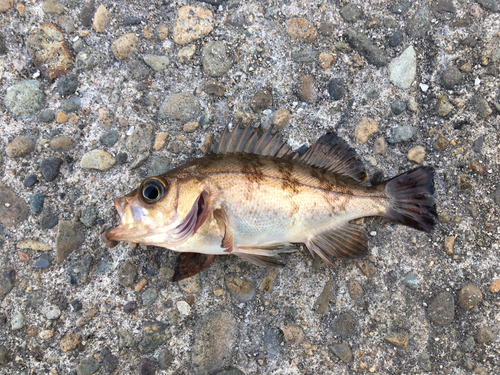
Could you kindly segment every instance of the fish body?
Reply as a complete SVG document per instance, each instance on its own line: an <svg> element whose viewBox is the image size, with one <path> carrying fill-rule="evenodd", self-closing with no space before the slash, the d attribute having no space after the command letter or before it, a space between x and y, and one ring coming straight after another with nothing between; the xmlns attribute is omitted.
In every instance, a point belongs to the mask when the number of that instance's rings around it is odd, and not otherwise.
<svg viewBox="0 0 500 375"><path fill-rule="evenodd" d="M238 127L230 133L227 129L211 154L176 168L161 176L146 179L138 189L126 196L115 200L115 206L121 218L121 224L104 235L108 245L120 240L158 246L188 254L180 262L177 279L189 276L210 264L213 256L233 254L260 265L278 265L274 255L295 250L294 244L304 243L312 255L317 254L331 264L335 258L357 258L367 253L366 236L363 229L348 222L358 218L370 216L384 216L415 228L428 231L432 229L435 207L433 197L432 169L427 167L412 170L376 186L365 186L360 182L367 177L355 152L333 132L322 137L302 156L295 154L276 136L272 137L269 132L261 136L249 127L243 129Z"/></svg>

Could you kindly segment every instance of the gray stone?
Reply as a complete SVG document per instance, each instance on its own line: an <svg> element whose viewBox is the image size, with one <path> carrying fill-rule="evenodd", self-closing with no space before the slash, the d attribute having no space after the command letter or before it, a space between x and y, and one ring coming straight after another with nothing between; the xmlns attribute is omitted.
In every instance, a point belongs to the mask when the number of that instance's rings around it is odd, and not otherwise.
<svg viewBox="0 0 500 375"><path fill-rule="evenodd" d="M93 169L102 171L106 171L113 167L116 162L116 159L106 152L102 150L92 150L83 156L80 162L80 167L83 169Z"/></svg>
<svg viewBox="0 0 500 375"><path fill-rule="evenodd" d="M403 34L398 30L394 30L386 35L387 44L392 47L395 47L402 43L403 39Z"/></svg>
<svg viewBox="0 0 500 375"><path fill-rule="evenodd" d="M224 95L226 88L222 83L215 81L210 81L206 82L204 87L207 94L214 94L220 97Z"/></svg>
<svg viewBox="0 0 500 375"><path fill-rule="evenodd" d="M404 112L406 109L406 103L403 101L395 101L390 104L391 109L392 113L397 116Z"/></svg>
<svg viewBox="0 0 500 375"><path fill-rule="evenodd" d="M311 63L316 61L317 59L318 54L317 50L313 48L313 47L309 45L294 51L291 53L291 57L294 62L297 63L303 64L304 63Z"/></svg>
<svg viewBox="0 0 500 375"><path fill-rule="evenodd" d="M247 302L251 300L254 296L256 291L254 285L247 280L238 276L235 274L227 274L225 277L225 284L226 288L231 296L240 302Z"/></svg>
<svg viewBox="0 0 500 375"><path fill-rule="evenodd" d="M156 158L152 158L149 164L147 177L162 175L170 170L170 159L168 158L164 158L158 157Z"/></svg>
<svg viewBox="0 0 500 375"><path fill-rule="evenodd" d="M25 323L24 315L18 310L16 310L12 313L11 318L11 329L15 331L16 330L18 330L24 327Z"/></svg>
<svg viewBox="0 0 500 375"><path fill-rule="evenodd" d="M7 47L5 42L5 38L3 34L1 32L0 35L0 55L3 55L7 53Z"/></svg>
<svg viewBox="0 0 500 375"><path fill-rule="evenodd" d="M20 196L4 185L0 185L0 223L8 227L13 227L17 226L28 218L28 207L25 202Z"/></svg>
<svg viewBox="0 0 500 375"><path fill-rule="evenodd" d="M158 293L156 289L151 287L152 288L147 288L142 294L142 302L144 306L152 305L156 301L158 297Z"/></svg>
<svg viewBox="0 0 500 375"><path fill-rule="evenodd" d="M96 373L100 366L100 363L93 357L87 357L82 359L76 367L76 369L77 375L91 375L95 373Z"/></svg>
<svg viewBox="0 0 500 375"><path fill-rule="evenodd" d="M141 81L145 80L149 77L151 72L146 65L142 62L138 60L130 60L132 61L128 62L128 66L132 74L132 77L136 80Z"/></svg>
<svg viewBox="0 0 500 375"><path fill-rule="evenodd" d="M416 70L417 66L416 59L416 53L413 46L409 46L400 56L394 59L389 63L388 67L388 71L390 82L400 89L406 90L410 88L415 79L416 75Z"/></svg>
<svg viewBox="0 0 500 375"><path fill-rule="evenodd" d="M115 145L119 138L119 134L118 131L114 130L111 131L104 134L100 137L101 142L102 142L108 146L111 147Z"/></svg>
<svg viewBox="0 0 500 375"><path fill-rule="evenodd" d="M456 12L456 9L451 0L438 0L432 5L432 9L436 18L442 21L448 21L452 20L455 16Z"/></svg>
<svg viewBox="0 0 500 375"><path fill-rule="evenodd" d="M475 341L473 337L472 336L468 336L464 341L461 346L463 351L468 352L472 351L473 350L475 345Z"/></svg>
<svg viewBox="0 0 500 375"><path fill-rule="evenodd" d="M10 351L3 345L1 345L0 348L0 365L5 365L10 362L11 358L10 357ZM7 374L6 372L5 374Z"/></svg>
<svg viewBox="0 0 500 375"><path fill-rule="evenodd" d="M181 93L179 94L174 94L167 97L160 107L159 116L164 119L175 120L183 122L187 122L195 120L200 116L201 111L201 107L196 97L190 93Z"/></svg>
<svg viewBox="0 0 500 375"><path fill-rule="evenodd" d="M40 222L40 227L45 230L46 229L51 229L55 227L58 223L58 216L49 209L45 209L42 213L41 215Z"/></svg>
<svg viewBox="0 0 500 375"><path fill-rule="evenodd" d="M321 293L315 303L314 306L318 314L323 314L326 312L331 299L333 298L333 293L334 287L335 285L333 280L329 280L325 285Z"/></svg>
<svg viewBox="0 0 500 375"><path fill-rule="evenodd" d="M166 343L171 336L171 335L166 324L159 322L148 322L144 324L143 331L144 335L141 341L139 342L138 347L141 353L145 354L150 353L157 349L160 346Z"/></svg>
<svg viewBox="0 0 500 375"><path fill-rule="evenodd" d="M91 51L86 49L79 52L76 57L75 64L75 69L83 71L87 71L91 70L99 65L101 61L102 57L98 51Z"/></svg>
<svg viewBox="0 0 500 375"><path fill-rule="evenodd" d="M420 354L419 353L418 359L419 365L422 370L426 372L430 372L432 369L430 358L428 354L424 352Z"/></svg>
<svg viewBox="0 0 500 375"><path fill-rule="evenodd" d="M396 21L394 18L389 16L390 17L385 17L383 21L384 26L389 29L394 29L397 25ZM401 36L402 38L402 35Z"/></svg>
<svg viewBox="0 0 500 375"><path fill-rule="evenodd" d="M55 114L52 110L48 109L42 110L38 117L40 121L45 122L45 123L52 122L55 118Z"/></svg>
<svg viewBox="0 0 500 375"><path fill-rule="evenodd" d="M13 288L16 280L16 273L14 269L8 267L4 268L0 268L0 304L10 292Z"/></svg>
<svg viewBox="0 0 500 375"><path fill-rule="evenodd" d="M86 283L88 279L88 276L93 259L92 255L87 255L83 258L71 264L68 268L68 272L69 280L70 284L77 286L80 286Z"/></svg>
<svg viewBox="0 0 500 375"><path fill-rule="evenodd" d="M60 308L56 305L50 305L41 309L41 313L46 317L44 318L51 320L55 320L59 318L61 314Z"/></svg>
<svg viewBox="0 0 500 375"><path fill-rule="evenodd" d="M85 239L77 223L68 221L59 221L58 232L56 238L56 260L58 264L65 260L70 253L77 248L83 243Z"/></svg>
<svg viewBox="0 0 500 375"><path fill-rule="evenodd" d="M80 98L76 97L75 97L70 98L65 100L62 100L61 103L60 110L66 114L78 112L81 108L81 102Z"/></svg>
<svg viewBox="0 0 500 375"><path fill-rule="evenodd" d="M381 49L373 44L367 36L361 32L350 28L351 29L347 29L345 34L351 47L357 50L361 54L365 57L368 62L378 67L387 65L387 58L385 52Z"/></svg>
<svg viewBox="0 0 500 375"><path fill-rule="evenodd" d="M59 92L62 96L66 96L69 95L74 94L79 84L77 75L74 73L70 73L58 79L57 84Z"/></svg>
<svg viewBox="0 0 500 375"><path fill-rule="evenodd" d="M45 269L49 267L50 265L50 257L49 253L43 253L36 261L34 264L34 267L40 269Z"/></svg>
<svg viewBox="0 0 500 375"><path fill-rule="evenodd" d="M227 55L226 51L226 47L224 43L220 41L212 41L205 44L202 49L201 53L203 68L206 74L212 77L220 77L229 71L232 65L231 61Z"/></svg>
<svg viewBox="0 0 500 375"><path fill-rule="evenodd" d="M481 96L481 95L477 94L473 97L473 104L477 113L482 117L485 118L489 116L492 112L492 110L489 106L487 101Z"/></svg>
<svg viewBox="0 0 500 375"><path fill-rule="evenodd" d="M4 99L4 103L7 110L15 116L21 119L29 118L35 115L36 112L41 108L44 95L42 86L40 82L33 80L25 80L14 85L8 88Z"/></svg>
<svg viewBox="0 0 500 375"><path fill-rule="evenodd" d="M478 344L482 344L493 340L495 337L495 336L489 328L485 327L482 328L478 330L477 339Z"/></svg>
<svg viewBox="0 0 500 375"><path fill-rule="evenodd" d="M87 227L91 227L95 225L96 224L97 216L97 209L93 206L88 206L83 209L82 212L80 220Z"/></svg>
<svg viewBox="0 0 500 375"><path fill-rule="evenodd" d="M35 212L39 212L42 208L44 201L44 195L40 193L36 194L34 194L29 196L29 203L31 207L31 209Z"/></svg>
<svg viewBox="0 0 500 375"><path fill-rule="evenodd" d="M347 312L341 312L333 322L332 328L333 334L345 338L349 337L354 334L357 330L357 323L355 317L351 313Z"/></svg>
<svg viewBox="0 0 500 375"><path fill-rule="evenodd" d="M418 280L417 275L413 274L415 273L410 273L404 278L403 283L408 287L412 289L417 289L418 287Z"/></svg>
<svg viewBox="0 0 500 375"><path fill-rule="evenodd" d="M353 357L351 350L348 345L342 344L336 344L331 347L331 349L335 355L337 355L343 362L347 363L351 361Z"/></svg>
<svg viewBox="0 0 500 375"><path fill-rule="evenodd" d="M443 71L442 75L441 80L443 87L448 89L452 89L463 81L463 74L456 66L450 65Z"/></svg>
<svg viewBox="0 0 500 375"><path fill-rule="evenodd" d="M63 162L64 161L60 158L46 158L48 159L43 159L40 165L40 171L45 180L49 182L54 181L57 176L59 173L60 168Z"/></svg>
<svg viewBox="0 0 500 375"><path fill-rule="evenodd" d="M125 330L120 330L118 333L118 344L120 349L124 349L131 348L135 347L136 343L134 338L130 332Z"/></svg>
<svg viewBox="0 0 500 375"><path fill-rule="evenodd" d="M42 304L47 296L42 292L40 291L35 291L28 295L26 302L26 307L29 308L33 308L38 306Z"/></svg>
<svg viewBox="0 0 500 375"><path fill-rule="evenodd" d="M237 337L237 328L235 319L230 314L223 312L208 315L203 318L199 325L195 335L192 358L193 362L201 373L213 373L223 368L229 364L231 359L231 352L234 347L234 343Z"/></svg>
<svg viewBox="0 0 500 375"><path fill-rule="evenodd" d="M100 358L102 371L106 374L111 374L117 369L118 365L119 362L117 357L113 355L110 349L107 346L102 349L100 354L101 354Z"/></svg>
<svg viewBox="0 0 500 375"><path fill-rule="evenodd" d="M450 293L446 292L440 292L432 301L428 309L429 317L432 323L439 326L446 326L450 324L453 320L455 316L454 305L454 298Z"/></svg>
<svg viewBox="0 0 500 375"><path fill-rule="evenodd" d="M420 8L415 14L412 20L410 21L409 26L408 33L411 38L418 39L423 38L431 28L431 16L430 11L426 8Z"/></svg>
<svg viewBox="0 0 500 375"><path fill-rule="evenodd" d="M469 310L475 307L478 303L482 301L483 297L481 292L475 285L471 284L467 284L462 287L459 293L458 301L461 308L465 310Z"/></svg>
<svg viewBox="0 0 500 375"><path fill-rule="evenodd" d="M341 8L340 13L343 18L346 22L355 22L363 16L363 12L360 5L351 3Z"/></svg>
<svg viewBox="0 0 500 375"><path fill-rule="evenodd" d="M500 206L500 185L499 183L496 187L494 194L494 198L495 204Z"/></svg>
<svg viewBox="0 0 500 375"><path fill-rule="evenodd" d="M486 9L487 9L493 12L499 12L500 10L497 0L475 0L476 2Z"/></svg>
<svg viewBox="0 0 500 375"><path fill-rule="evenodd" d="M392 12L395 14L402 14L412 5L412 1L404 1L394 5L392 8Z"/></svg>
<svg viewBox="0 0 500 375"><path fill-rule="evenodd" d="M174 359L173 355L171 353L168 349L161 349L158 355L158 364L161 370L168 370L170 366Z"/></svg>
<svg viewBox="0 0 500 375"><path fill-rule="evenodd" d="M170 62L167 56L156 55L146 54L147 55L143 55L143 59L146 65L148 66L152 69L156 71L161 71L165 69L166 69Z"/></svg>
<svg viewBox="0 0 500 375"><path fill-rule="evenodd" d="M415 135L417 130L413 126L409 125L405 125L397 128L393 136L389 138L388 142L391 143L397 143L409 141Z"/></svg>
<svg viewBox="0 0 500 375"><path fill-rule="evenodd" d="M344 80L341 78L334 78L328 83L327 88L331 99L335 101L340 100L344 95Z"/></svg>
<svg viewBox="0 0 500 375"><path fill-rule="evenodd" d="M255 93L250 102L250 106L253 111L256 112L260 112L266 109L267 109L271 108L272 104L272 94L271 90L267 89L262 89Z"/></svg>
<svg viewBox="0 0 500 375"><path fill-rule="evenodd" d="M128 287L133 285L137 276L137 269L132 263L128 262L124 263L119 269L117 274L118 282L121 286Z"/></svg>
<svg viewBox="0 0 500 375"><path fill-rule="evenodd" d="M139 365L139 375L155 375L156 373L156 367L157 367L156 363L148 358L143 358L145 359L142 359Z"/></svg>

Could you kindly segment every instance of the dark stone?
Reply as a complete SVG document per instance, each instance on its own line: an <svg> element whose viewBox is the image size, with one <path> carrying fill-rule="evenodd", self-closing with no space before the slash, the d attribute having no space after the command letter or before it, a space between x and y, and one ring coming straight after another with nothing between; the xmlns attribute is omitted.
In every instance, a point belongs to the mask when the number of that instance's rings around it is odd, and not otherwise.
<svg viewBox="0 0 500 375"><path fill-rule="evenodd" d="M441 79L443 87L447 88L448 89L453 89L456 85L460 84L463 79L463 74L456 66L450 65L443 71Z"/></svg>
<svg viewBox="0 0 500 375"><path fill-rule="evenodd" d="M101 351L101 355L100 359L103 372L106 374L110 374L114 372L118 366L118 358L112 354L110 349L108 347L104 347Z"/></svg>
<svg viewBox="0 0 500 375"><path fill-rule="evenodd" d="M100 365L100 363L93 357L86 357L88 358L83 358L76 367L76 371L78 375L89 375L93 374L99 369Z"/></svg>
<svg viewBox="0 0 500 375"><path fill-rule="evenodd" d="M34 185L38 180L37 181L37 176L34 174L27 176L23 183L24 186L28 188L33 187Z"/></svg>
<svg viewBox="0 0 500 375"><path fill-rule="evenodd" d="M127 26L140 25L141 23L141 18L132 16L129 16L125 17L122 24L124 25L122 26Z"/></svg>
<svg viewBox="0 0 500 375"><path fill-rule="evenodd" d="M168 349L163 349L159 352L158 357L158 364L160 369L163 370L168 370L170 366L173 361L173 356Z"/></svg>
<svg viewBox="0 0 500 375"><path fill-rule="evenodd" d="M402 101L393 101L390 106L392 111L394 115L399 115L405 111L406 109L406 103Z"/></svg>
<svg viewBox="0 0 500 375"><path fill-rule="evenodd" d="M97 209L93 206L89 206L85 208L84 208L82 212L82 214L80 220L86 227L91 227L95 225L96 224L97 216Z"/></svg>
<svg viewBox="0 0 500 375"><path fill-rule="evenodd" d="M362 17L363 13L363 12L360 5L351 3L341 8L340 13L343 18L346 22L355 22L360 18Z"/></svg>
<svg viewBox="0 0 500 375"><path fill-rule="evenodd" d="M344 80L341 78L333 78L328 84L327 88L331 99L335 101L340 100L344 95Z"/></svg>
<svg viewBox="0 0 500 375"><path fill-rule="evenodd" d="M90 0L86 5L84 5L80 13L80 20L84 26L89 27L92 25L93 17L95 9L94 0Z"/></svg>
<svg viewBox="0 0 500 375"><path fill-rule="evenodd" d="M133 60L128 63L128 66L131 72L134 79L138 81L142 81L146 80L149 76L151 72L151 70L141 61L137 60Z"/></svg>
<svg viewBox="0 0 500 375"><path fill-rule="evenodd" d="M117 155L117 160L119 164L125 164L128 160L128 154L123 152L122 152Z"/></svg>
<svg viewBox="0 0 500 375"><path fill-rule="evenodd" d="M334 335L338 335L344 338L348 337L353 334L356 330L356 320L352 314L345 312L343 312L338 315L338 317L334 320L332 328Z"/></svg>
<svg viewBox="0 0 500 375"><path fill-rule="evenodd" d="M10 362L11 358L10 357L10 353L8 349L3 345L1 345L0 348L0 365L5 365Z"/></svg>
<svg viewBox="0 0 500 375"><path fill-rule="evenodd" d="M392 11L395 14L400 14L405 13L412 4L412 2L410 1L406 1L397 4L393 6Z"/></svg>
<svg viewBox="0 0 500 375"><path fill-rule="evenodd" d="M345 344L336 344L331 347L331 349L343 362L347 363L351 361L353 357L351 349Z"/></svg>
<svg viewBox="0 0 500 375"><path fill-rule="evenodd" d="M40 165L40 170L45 180L49 182L54 181L58 174L63 161L61 158L49 158L42 160L42 161Z"/></svg>
<svg viewBox="0 0 500 375"><path fill-rule="evenodd" d="M270 89L262 89L257 92L253 97L250 102L250 106L253 111L256 112L260 112L266 109L267 109L271 108L272 104L272 93Z"/></svg>
<svg viewBox="0 0 500 375"><path fill-rule="evenodd" d="M419 354L418 359L419 365L422 370L428 372L430 372L432 369L430 358L428 354L424 352L424 353Z"/></svg>
<svg viewBox="0 0 500 375"><path fill-rule="evenodd" d="M75 97L70 98L65 100L62 100L61 103L60 110L67 114L71 113L75 113L79 111L81 108L81 102L80 98L76 97Z"/></svg>
<svg viewBox="0 0 500 375"><path fill-rule="evenodd" d="M7 47L5 41L5 39L2 33L0 33L0 55L3 55L7 53Z"/></svg>
<svg viewBox="0 0 500 375"><path fill-rule="evenodd" d="M87 282L89 270L93 260L93 258L91 255L87 255L82 259L72 264L68 267L68 271L69 279L70 284L77 286L81 286Z"/></svg>
<svg viewBox="0 0 500 375"><path fill-rule="evenodd" d="M40 225L42 229L51 229L55 227L58 223L58 216L49 209L45 209L41 214Z"/></svg>
<svg viewBox="0 0 500 375"><path fill-rule="evenodd" d="M493 12L499 12L500 9L498 4L497 0L476 0L476 2L486 9L487 9Z"/></svg>
<svg viewBox="0 0 500 375"><path fill-rule="evenodd" d="M155 375L156 373L156 369L157 367L155 362L147 358L145 358L141 360L139 367L139 374L142 375Z"/></svg>
<svg viewBox="0 0 500 375"><path fill-rule="evenodd" d="M477 42L476 38L472 36L468 36L460 41L460 44L466 46L470 47L474 47L475 46Z"/></svg>
<svg viewBox="0 0 500 375"><path fill-rule="evenodd" d="M119 269L117 274L118 282L121 286L128 287L133 285L137 276L137 269L132 263L128 262L124 263Z"/></svg>
<svg viewBox="0 0 500 375"><path fill-rule="evenodd" d="M168 330L168 326L166 324L159 322L146 322L143 329L144 335L138 346L141 353L151 353L157 348L165 343L170 338L170 334Z"/></svg>
<svg viewBox="0 0 500 375"><path fill-rule="evenodd" d="M53 121L55 118L55 114L52 110L48 109L42 110L38 117L40 121L47 123Z"/></svg>
<svg viewBox="0 0 500 375"><path fill-rule="evenodd" d="M56 257L57 263L61 263L72 251L80 246L85 240L84 236L81 232L78 223L67 221L59 221L58 232L56 238Z"/></svg>
<svg viewBox="0 0 500 375"><path fill-rule="evenodd" d="M297 63L311 63L317 60L318 53L314 48L310 46L305 46L307 47L302 48L291 53L291 57L294 62Z"/></svg>
<svg viewBox="0 0 500 375"><path fill-rule="evenodd" d="M7 268L1 268L0 271L0 304L10 292L13 288L15 283L16 277L16 273L14 269L6 267Z"/></svg>
<svg viewBox="0 0 500 375"><path fill-rule="evenodd" d="M351 29L347 29L345 34L350 45L366 58L368 62L378 67L384 66L388 63L386 55L384 51L372 43L370 39L364 34L354 29L350 28Z"/></svg>
<svg viewBox="0 0 500 375"><path fill-rule="evenodd" d="M402 43L403 39L403 34L398 30L394 30L386 35L386 39L389 46L394 47L395 47L401 43Z"/></svg>
<svg viewBox="0 0 500 375"><path fill-rule="evenodd" d="M78 84L79 84L77 75L74 73L70 73L58 79L57 84L59 92L62 96L67 96L72 94L75 93L76 89L78 88Z"/></svg>
<svg viewBox="0 0 500 375"><path fill-rule="evenodd" d="M31 209L35 212L39 212L42 208L44 201L44 195L40 193L36 194L34 194L29 196L29 203L31 207Z"/></svg>
<svg viewBox="0 0 500 375"><path fill-rule="evenodd" d="M452 20L455 16L456 12L456 9L452 1L448 0L439 0L435 2L434 2L432 6L432 9L437 19L438 19L442 21L448 21Z"/></svg>
<svg viewBox="0 0 500 375"><path fill-rule="evenodd" d="M123 311L126 313L130 313L134 312L137 308L137 303L133 301L128 301L123 307Z"/></svg>
<svg viewBox="0 0 500 375"><path fill-rule="evenodd" d="M320 31L322 35L326 36L330 36L334 34L335 30L335 26L333 23L329 22L322 22L320 25Z"/></svg>
<svg viewBox="0 0 500 375"><path fill-rule="evenodd" d="M484 328L479 329L477 336L477 340L478 344L482 344L493 340L495 337L495 336L492 331L488 328L486 327L482 327Z"/></svg>
<svg viewBox="0 0 500 375"><path fill-rule="evenodd" d="M74 300L71 302L71 306L74 312L76 312L80 311L83 307L82 302L79 300Z"/></svg>
<svg viewBox="0 0 500 375"><path fill-rule="evenodd" d="M43 292L39 291L35 291L28 295L26 302L26 307L29 308L33 308L41 305L45 300L46 296Z"/></svg>
<svg viewBox="0 0 500 375"><path fill-rule="evenodd" d="M461 346L463 351L468 352L472 351L475 345L475 341L473 337L472 336L468 336L464 341Z"/></svg>
<svg viewBox="0 0 500 375"><path fill-rule="evenodd" d="M380 95L378 90L374 88L370 88L366 90L365 95L370 99L377 99L379 96Z"/></svg>
<svg viewBox="0 0 500 375"><path fill-rule="evenodd" d="M422 8L417 11L412 19L409 24L408 35L412 38L419 39L424 37L431 28L431 16L429 10L426 8Z"/></svg>
<svg viewBox="0 0 500 375"><path fill-rule="evenodd" d="M432 323L439 326L445 326L450 324L453 320L455 315L454 306L454 298L450 293L446 292L441 292L433 299L428 309L429 317Z"/></svg>
<svg viewBox="0 0 500 375"><path fill-rule="evenodd" d="M304 144L297 150L298 155L301 156L307 152L308 148L308 146Z"/></svg>
<svg viewBox="0 0 500 375"><path fill-rule="evenodd" d="M35 268L42 269L46 269L46 268L50 267L50 257L49 253L45 252L35 261L34 266Z"/></svg>
<svg viewBox="0 0 500 375"><path fill-rule="evenodd" d="M373 186L379 185L384 179L384 175L383 171L379 170L377 170L372 176L370 180L370 184Z"/></svg>
<svg viewBox="0 0 500 375"><path fill-rule="evenodd" d="M25 221L28 216L28 207L23 199L6 186L0 184L0 223L8 227L14 227Z"/></svg>

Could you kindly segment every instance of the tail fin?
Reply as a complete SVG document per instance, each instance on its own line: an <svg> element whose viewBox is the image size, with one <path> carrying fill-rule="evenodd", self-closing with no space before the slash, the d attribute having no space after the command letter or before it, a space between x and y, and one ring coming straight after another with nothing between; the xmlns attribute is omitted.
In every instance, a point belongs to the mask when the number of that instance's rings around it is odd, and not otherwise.
<svg viewBox="0 0 500 375"><path fill-rule="evenodd" d="M434 171L432 167L421 167L405 172L384 182L386 195L392 200L392 205L387 211L384 216L392 220L416 229L429 232L434 228L434 221L436 214L435 202L433 197L434 189L433 179Z"/></svg>

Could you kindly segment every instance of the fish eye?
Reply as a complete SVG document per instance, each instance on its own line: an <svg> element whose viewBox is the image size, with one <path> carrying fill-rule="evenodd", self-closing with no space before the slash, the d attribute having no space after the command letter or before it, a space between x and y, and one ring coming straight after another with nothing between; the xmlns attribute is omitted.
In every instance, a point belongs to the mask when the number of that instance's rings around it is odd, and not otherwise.
<svg viewBox="0 0 500 375"><path fill-rule="evenodd" d="M142 187L140 195L143 201L148 204L153 203L159 200L164 194L165 189L164 184L160 181L156 179L149 179L144 182Z"/></svg>

